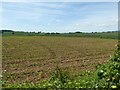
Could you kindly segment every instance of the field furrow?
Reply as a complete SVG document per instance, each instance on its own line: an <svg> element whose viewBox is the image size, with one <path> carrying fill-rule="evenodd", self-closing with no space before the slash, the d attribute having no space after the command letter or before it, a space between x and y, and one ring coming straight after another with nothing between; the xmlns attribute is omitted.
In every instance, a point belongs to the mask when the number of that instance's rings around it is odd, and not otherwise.
<svg viewBox="0 0 120 90"><path fill-rule="evenodd" d="M3 62L2 60L3 66L2 64L3 72L3 80L7 82L6 83L10 84L8 83L27 82L31 82L38 83L47 78L49 78L50 73L53 72L57 65L64 69L65 68L67 68L71 73L75 73L82 70L95 70L95 65L99 64L106 63L110 57L110 55L113 55L113 53L116 48L117 40L109 39L88 38L68 37L59 37L39 36L31 36L33 37L27 36L13 36L9 37L3 37L2 53L3 55L2 56Z"/></svg>

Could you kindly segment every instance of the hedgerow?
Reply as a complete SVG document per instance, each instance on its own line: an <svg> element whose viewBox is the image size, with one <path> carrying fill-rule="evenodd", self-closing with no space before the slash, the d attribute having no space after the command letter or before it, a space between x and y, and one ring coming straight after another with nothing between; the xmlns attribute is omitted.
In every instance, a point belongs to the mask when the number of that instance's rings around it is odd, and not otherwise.
<svg viewBox="0 0 120 90"><path fill-rule="evenodd" d="M97 87L99 88L103 87L101 88L120 88L120 45L118 45L118 47L114 54L114 55L107 64L102 65L99 67L98 68L97 72L98 80Z"/></svg>

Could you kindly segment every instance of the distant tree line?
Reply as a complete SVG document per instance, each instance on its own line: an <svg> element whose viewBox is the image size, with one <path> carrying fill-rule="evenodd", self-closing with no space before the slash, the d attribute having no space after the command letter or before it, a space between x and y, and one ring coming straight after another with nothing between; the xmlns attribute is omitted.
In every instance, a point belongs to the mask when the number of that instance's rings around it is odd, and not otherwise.
<svg viewBox="0 0 120 90"><path fill-rule="evenodd" d="M4 34L2 33L7 32L14 34L14 31L12 30L0 30L0 33Z"/></svg>
<svg viewBox="0 0 120 90"><path fill-rule="evenodd" d="M5 32L15 32L12 30L0 30L0 32L4 33Z"/></svg>
<svg viewBox="0 0 120 90"><path fill-rule="evenodd" d="M78 31L74 32L63 33L55 32L40 32L42 31L36 32L30 32L20 31L6 30L0 30L0 34L1 33L4 35L6 35L6 33L9 33L10 36L10 34L19 35L26 35L30 36L39 35L58 35L63 34L61 35L69 34L73 34L71 35L75 34L76 35L84 33L83 34L86 32L83 32ZM117 31L108 31L104 32L100 32L103 33L110 33L119 32ZM99 32L90 32L93 33L101 33Z"/></svg>

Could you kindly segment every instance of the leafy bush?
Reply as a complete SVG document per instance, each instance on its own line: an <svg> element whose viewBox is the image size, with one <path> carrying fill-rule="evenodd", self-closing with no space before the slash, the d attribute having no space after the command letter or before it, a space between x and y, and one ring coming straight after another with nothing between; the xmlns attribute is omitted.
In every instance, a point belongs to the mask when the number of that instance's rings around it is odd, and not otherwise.
<svg viewBox="0 0 120 90"><path fill-rule="evenodd" d="M44 82L41 86L41 87L46 88L63 88L66 84L66 83L70 81L70 77L67 71L63 70L58 67L57 67L55 71L53 73L50 79Z"/></svg>
<svg viewBox="0 0 120 90"><path fill-rule="evenodd" d="M55 71L49 80L44 81L41 85L41 88L94 88L95 86L94 87L95 83L95 79L97 78L92 79L94 78L89 76L93 75L93 72L86 71L81 73L83 75L81 76L82 78L77 77L79 76L70 76L68 72L65 70L63 70L58 67L57 67Z"/></svg>
<svg viewBox="0 0 120 90"><path fill-rule="evenodd" d="M114 56L110 59L109 63L102 65L100 67L99 66L97 71L98 79L98 84L97 82L96 87L102 88L100 87L105 88L120 88L120 45L118 45L118 48L115 52Z"/></svg>

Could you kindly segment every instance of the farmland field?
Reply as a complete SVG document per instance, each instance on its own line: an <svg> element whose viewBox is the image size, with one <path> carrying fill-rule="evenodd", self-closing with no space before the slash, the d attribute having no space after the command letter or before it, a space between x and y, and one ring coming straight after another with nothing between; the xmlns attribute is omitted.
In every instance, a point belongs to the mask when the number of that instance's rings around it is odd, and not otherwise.
<svg viewBox="0 0 120 90"><path fill-rule="evenodd" d="M100 64L104 63L108 61L111 55L113 55L114 52L116 48L117 40L109 39L92 38L76 37L62 37L38 36L7 36L2 38L2 57L3 77L3 81L7 84L5 85L10 84L27 82L30 83L28 82L38 83L45 79L49 77L50 73L54 70L56 66L59 66L64 69L65 68L67 68L71 73L75 73L86 70L95 70L95 66L98 64Z"/></svg>

